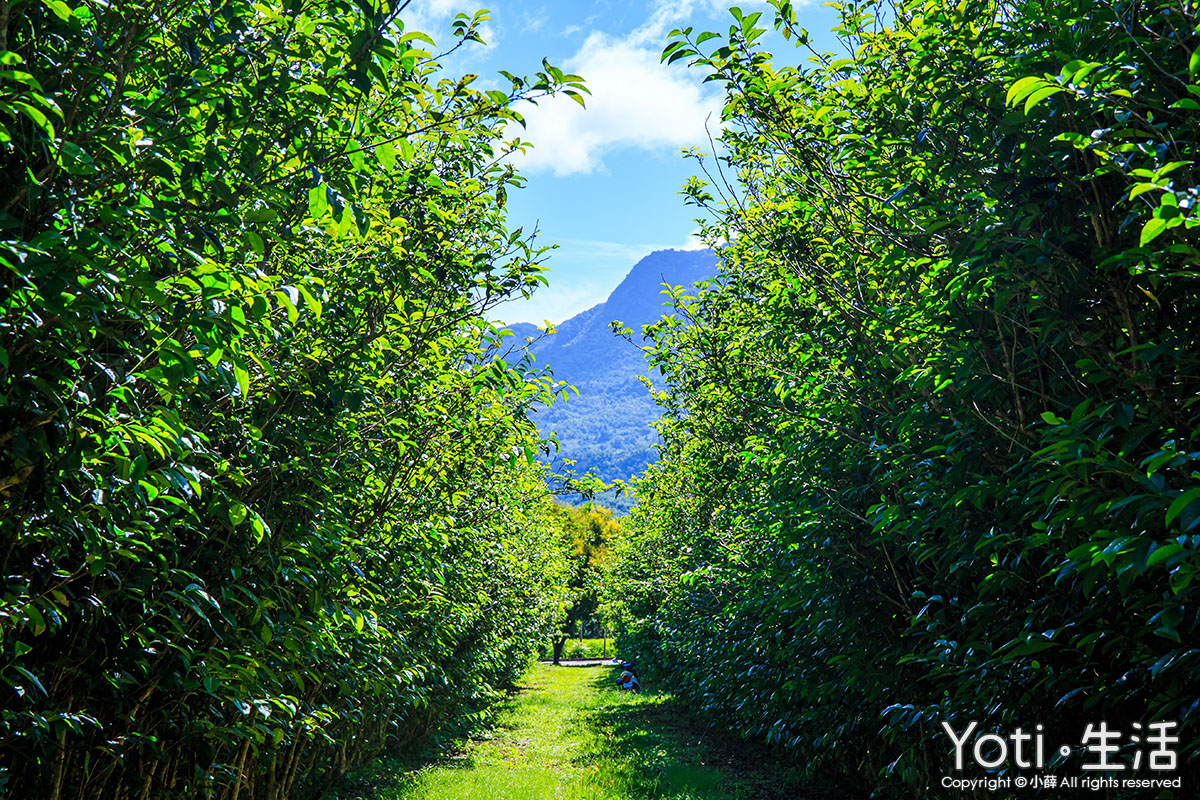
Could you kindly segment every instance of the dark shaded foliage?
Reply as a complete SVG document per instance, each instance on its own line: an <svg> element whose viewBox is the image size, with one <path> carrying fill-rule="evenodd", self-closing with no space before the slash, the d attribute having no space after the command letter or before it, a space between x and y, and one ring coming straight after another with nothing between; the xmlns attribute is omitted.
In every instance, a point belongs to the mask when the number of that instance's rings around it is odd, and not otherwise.
<svg viewBox="0 0 1200 800"><path fill-rule="evenodd" d="M557 623L562 556L535 454L539 442L525 411L555 388L526 362L510 366L496 355L503 338L482 316L499 300L542 282L537 252L503 222L505 191L521 181L491 150L518 100L579 91L578 79L550 67L533 79L512 77L510 92L473 90L471 79L444 80L427 35L404 31L392 3L141 1L73 4L56 1L3 3L0 16L0 266L0 582L0 793L16 797L132 797L276 798L309 796L385 746L400 747L481 711L517 675ZM458 44L477 37L483 14L453 22Z"/></svg>
<svg viewBox="0 0 1200 800"><path fill-rule="evenodd" d="M690 185L690 200L709 213L708 236L725 241L723 273L693 300L680 296L678 318L652 329L669 388L662 460L640 485L640 501L627 521L632 546L617 573L623 611L622 653L673 677L682 693L724 725L788 748L815 773L851 783L873 775L877 795L923 797L954 764L942 721L1005 732L1045 722L1050 743L1074 745L1064 771L1097 759L1079 746L1086 725L1106 720L1122 732L1120 761L1133 760L1132 723L1178 721L1180 766L1200 756L1196 587L1200 532L1197 248L1197 11L1190 3L967 3L847 4L840 32L852 58L820 57L801 68L779 66L757 46L759 15L737 12L727 36L677 31L663 58L690 61L726 87L727 157L700 160L710 177ZM778 28L805 43L786 2L776 2Z"/></svg>

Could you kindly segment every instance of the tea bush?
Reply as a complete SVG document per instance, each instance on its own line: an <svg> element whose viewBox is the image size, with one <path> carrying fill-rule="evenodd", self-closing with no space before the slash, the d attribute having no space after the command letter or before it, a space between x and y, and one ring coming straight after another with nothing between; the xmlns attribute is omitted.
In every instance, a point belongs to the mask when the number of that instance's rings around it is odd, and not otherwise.
<svg viewBox="0 0 1200 800"><path fill-rule="evenodd" d="M889 797L925 797L954 761L943 721L962 731L968 719L1005 734L1045 722L1048 742L1072 745L1069 768L1098 757L1080 746L1087 724L1105 721L1122 732L1117 761L1133 759L1135 723L1174 721L1180 767L1200 756L1196 587L1200 544L1198 300L1195 244L1200 47L1195 6L1166 3L933 3L841 4L844 57L817 54L796 67L761 50L760 15L735 10L727 34L675 31L663 58L687 62L726 89L721 152L687 188L711 243L724 245L722 274L693 293L675 286L676 315L651 329L654 361L666 375L663 459L642 481L614 578L620 650L647 671L663 672L698 708L748 736L777 744L818 774ZM808 43L789 2L775 0L775 26L803 49Z"/></svg>
<svg viewBox="0 0 1200 800"><path fill-rule="evenodd" d="M544 483L532 457L541 442L524 411L560 388L527 362L505 363L503 335L484 319L489 308L542 282L539 252L503 221L506 192L522 180L493 151L520 101L582 90L578 79L550 66L533 78L510 76L511 91L476 91L472 77L444 78L429 36L402 28L401 4L317 0L73 3L16 0L0 14L0 284L0 499L0 794L16 797L310 798L355 763L482 712L556 628L565 564ZM483 13L456 19L454 46L479 37Z"/></svg>

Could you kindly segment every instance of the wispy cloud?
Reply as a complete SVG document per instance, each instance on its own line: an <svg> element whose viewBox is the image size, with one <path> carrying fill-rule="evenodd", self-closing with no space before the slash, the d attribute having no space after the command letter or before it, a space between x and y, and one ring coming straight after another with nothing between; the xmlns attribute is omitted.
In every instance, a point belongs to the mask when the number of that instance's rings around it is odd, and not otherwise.
<svg viewBox="0 0 1200 800"><path fill-rule="evenodd" d="M509 130L535 146L516 162L524 171L552 171L557 175L589 173L602 168L604 153L616 147L633 147L650 150L704 145L706 120L717 118L721 101L714 91L705 91L694 77L662 65L656 52L627 40L611 38L599 32L588 36L579 53L566 63L566 70L583 76L590 91L586 110L562 97L524 112L527 124L527 131Z"/></svg>
<svg viewBox="0 0 1200 800"><path fill-rule="evenodd" d="M675 150L684 147L706 145L709 127L716 131L722 99L717 89L702 83L703 74L678 65L662 65L660 55L670 29L698 19L697 26L711 20L714 10L725 6L721 0L658 0L640 27L620 37L593 30L577 51L563 66L568 71L583 76L590 91L586 110L563 97L524 111L527 129L511 128L508 132L534 144L529 152L513 159L526 172L550 171L557 175L584 174L603 170L605 154L618 148L637 148L649 151Z"/></svg>
<svg viewBox="0 0 1200 800"><path fill-rule="evenodd" d="M552 285L539 288L532 299L508 301L494 309L489 315L495 321L501 321L509 324L521 322L531 323L543 328L546 322L558 324L601 302L596 299L602 288L595 281L583 282L576 281L569 285Z"/></svg>
<svg viewBox="0 0 1200 800"><path fill-rule="evenodd" d="M547 13L545 5L539 7L536 11L525 11L522 16L522 26L525 31L530 32L537 32L542 30L546 23Z"/></svg>
<svg viewBox="0 0 1200 800"><path fill-rule="evenodd" d="M565 238L558 242L565 248L569 248L577 257L615 262L610 271L623 277L632 264L656 250L675 248L679 249L678 245L655 243L626 243L598 240Z"/></svg>
<svg viewBox="0 0 1200 800"><path fill-rule="evenodd" d="M700 229L697 227L690 232L683 243L677 245L675 249L690 251L707 249L708 245L700 238Z"/></svg>

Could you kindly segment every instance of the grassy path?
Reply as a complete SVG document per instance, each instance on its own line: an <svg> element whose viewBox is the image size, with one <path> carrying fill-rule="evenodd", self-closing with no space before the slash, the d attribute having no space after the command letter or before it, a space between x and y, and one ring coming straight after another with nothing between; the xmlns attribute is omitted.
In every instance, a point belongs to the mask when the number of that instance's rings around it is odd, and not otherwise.
<svg viewBox="0 0 1200 800"><path fill-rule="evenodd" d="M783 775L769 773L735 754L735 749L704 735L678 710L669 694L646 692L636 696L618 692L613 685L614 673L610 668L556 668L537 664L526 678L521 692L508 701L489 740L477 741L452 759L407 771L381 761L358 791L347 789L334 793L334 800L672 800L771 800L811 796L789 784Z"/></svg>

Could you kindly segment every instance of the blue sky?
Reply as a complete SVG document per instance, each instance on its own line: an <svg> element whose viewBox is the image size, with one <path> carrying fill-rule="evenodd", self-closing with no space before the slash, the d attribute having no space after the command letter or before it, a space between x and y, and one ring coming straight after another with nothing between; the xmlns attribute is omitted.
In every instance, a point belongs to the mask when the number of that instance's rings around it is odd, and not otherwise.
<svg viewBox="0 0 1200 800"><path fill-rule="evenodd" d="M710 153L707 130L716 135L721 98L716 83L702 84L704 74L680 61L667 67L658 60L670 29L690 25L699 30L726 31L732 21L727 8L737 3L744 11L761 10L768 27L772 9L765 3L710 0L589 0L539 3L510 0L415 0L403 14L406 28L426 31L440 43L448 41L453 15L488 7L491 18L483 32L487 44L458 52L446 66L453 73L476 72L484 82L501 69L524 75L539 70L542 57L566 71L583 76L592 92L585 111L566 96L521 109L529 128L515 132L535 147L517 163L529 186L508 196L510 226L540 231L539 243L559 245L548 260L550 286L540 289L532 300L507 303L493 315L506 322L558 323L604 300L639 258L656 249L701 246L694 238L696 210L685 205L679 191L696 166L680 154L681 148L694 146ZM814 3L793 5L820 50L832 49L835 14L830 8ZM771 48L783 62L799 63L805 56L777 39Z"/></svg>

